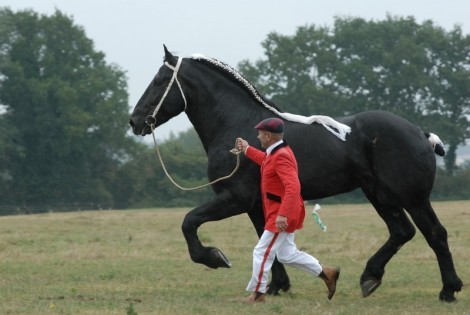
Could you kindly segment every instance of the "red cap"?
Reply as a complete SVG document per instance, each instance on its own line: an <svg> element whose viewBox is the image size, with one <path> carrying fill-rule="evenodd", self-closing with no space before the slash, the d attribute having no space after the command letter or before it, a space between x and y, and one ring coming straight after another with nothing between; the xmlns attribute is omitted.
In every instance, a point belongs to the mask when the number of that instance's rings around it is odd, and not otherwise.
<svg viewBox="0 0 470 315"><path fill-rule="evenodd" d="M282 133L284 130L284 123L281 119L277 118L269 118L262 121L255 126L255 129L260 130L262 130L274 133Z"/></svg>

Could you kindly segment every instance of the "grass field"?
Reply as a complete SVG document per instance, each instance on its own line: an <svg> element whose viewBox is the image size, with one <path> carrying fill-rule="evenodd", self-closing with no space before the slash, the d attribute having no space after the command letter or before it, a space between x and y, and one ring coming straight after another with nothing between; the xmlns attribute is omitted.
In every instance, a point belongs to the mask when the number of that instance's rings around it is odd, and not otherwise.
<svg viewBox="0 0 470 315"><path fill-rule="evenodd" d="M234 264L231 269L211 269L190 260L180 226L187 209L151 209L127 211L106 211L62 213L0 217L0 314L279 314L470 314L470 292L465 288L458 294L456 303L443 303L438 300L441 281L435 256L419 232L389 263L381 287L368 298L361 298L359 278L367 260L383 243L388 235L385 225L369 205L324 205L320 213L328 229L324 234L311 216L306 217L305 227L295 236L298 246L317 257L324 264L341 266L342 272L335 297L328 302L323 281L309 276L304 272L288 267L292 289L278 297L269 297L266 303L258 305L246 305L242 302L247 295L245 288L251 274L251 253L257 239L247 216L243 215L204 225L198 231L203 244L220 248ZM470 282L470 201L433 203L437 213L447 230L457 272L465 284Z"/></svg>

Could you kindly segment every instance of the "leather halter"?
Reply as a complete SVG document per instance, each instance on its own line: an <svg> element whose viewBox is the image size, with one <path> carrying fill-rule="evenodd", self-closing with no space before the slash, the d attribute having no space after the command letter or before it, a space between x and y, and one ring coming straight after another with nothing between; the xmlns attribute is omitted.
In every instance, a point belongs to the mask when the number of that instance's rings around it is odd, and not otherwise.
<svg viewBox="0 0 470 315"><path fill-rule="evenodd" d="M186 111L187 107L187 103L184 92L183 91L180 83L178 80L177 75L183 58L179 57L176 66L174 67L167 62L163 63L172 70L173 70L173 74L167 87L163 95L158 104L155 108L152 115L147 116L145 122L150 126L155 125L156 121L156 116L173 84L176 81L180 91L185 104L184 111Z"/></svg>

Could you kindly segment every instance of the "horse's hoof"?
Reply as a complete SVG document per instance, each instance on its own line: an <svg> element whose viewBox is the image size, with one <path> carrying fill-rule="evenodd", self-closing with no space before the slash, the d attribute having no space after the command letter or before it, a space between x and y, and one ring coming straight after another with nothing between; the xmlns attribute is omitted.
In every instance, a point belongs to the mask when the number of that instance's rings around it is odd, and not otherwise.
<svg viewBox="0 0 470 315"><path fill-rule="evenodd" d="M288 282L281 285L280 286L275 284L272 282L268 284L268 288L267 293L269 295L277 296L280 295L279 293L281 290L285 292L287 292L290 288L290 283Z"/></svg>
<svg viewBox="0 0 470 315"><path fill-rule="evenodd" d="M439 295L439 299L444 302L452 302L456 301L456 297L455 299L453 292L449 292L441 291Z"/></svg>
<svg viewBox="0 0 470 315"><path fill-rule="evenodd" d="M444 302L452 302L456 301L454 294L461 291L463 287L463 282L457 277L454 281L449 284L444 286L439 295L439 299Z"/></svg>
<svg viewBox="0 0 470 315"><path fill-rule="evenodd" d="M380 280L370 279L372 280L367 280L362 283L361 284L361 288L363 297L367 297L371 294L381 285L381 281Z"/></svg>
<svg viewBox="0 0 470 315"><path fill-rule="evenodd" d="M228 258L223 254L223 252L216 248L213 248L210 253L211 259L212 260L214 265L215 265L215 268L222 267L226 268L230 268L232 265Z"/></svg>

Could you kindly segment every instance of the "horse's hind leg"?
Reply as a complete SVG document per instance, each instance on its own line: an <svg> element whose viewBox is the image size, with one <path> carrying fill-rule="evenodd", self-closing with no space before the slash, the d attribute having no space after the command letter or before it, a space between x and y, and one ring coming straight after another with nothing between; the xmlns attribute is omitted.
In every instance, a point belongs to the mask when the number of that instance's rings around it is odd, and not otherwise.
<svg viewBox="0 0 470 315"><path fill-rule="evenodd" d="M268 285L268 289L267 293L273 295L278 295L280 290L287 291L290 289L290 281L286 271L284 265L279 262L276 258L272 266L271 271L272 274L271 281ZM253 224L256 230L258 237L262 237L261 236L264 230L265 221L262 207L260 199L255 205L248 213L249 217Z"/></svg>
<svg viewBox="0 0 470 315"><path fill-rule="evenodd" d="M451 302L455 300L454 293L460 291L463 286L461 279L457 276L453 262L452 255L449 249L447 238L447 231L438 219L428 199L420 205L411 206L406 209L412 218L414 222L424 236L428 244L434 251L437 258L443 283L443 287L439 295L440 300L448 302Z"/></svg>
<svg viewBox="0 0 470 315"><path fill-rule="evenodd" d="M389 238L385 243L368 261L365 269L360 279L360 283L363 296L367 297L379 287L385 271L385 267L388 262L406 242L413 238L416 231L413 225L408 218L402 208L395 206L386 206L378 201L374 196L368 196L368 198L380 216L385 222L389 231Z"/></svg>

